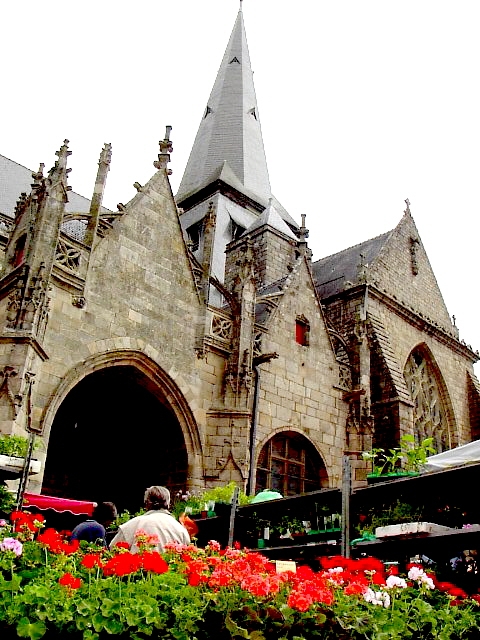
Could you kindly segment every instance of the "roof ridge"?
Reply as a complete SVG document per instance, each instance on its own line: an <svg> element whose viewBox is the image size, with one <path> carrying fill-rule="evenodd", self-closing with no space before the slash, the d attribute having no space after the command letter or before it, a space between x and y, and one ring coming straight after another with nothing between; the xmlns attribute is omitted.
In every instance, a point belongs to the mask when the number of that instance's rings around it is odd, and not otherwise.
<svg viewBox="0 0 480 640"><path fill-rule="evenodd" d="M29 171L33 172L33 170L26 166L21 164L14 160L2 154L0 154L0 157L5 159L6 160L7 160L26 170Z"/></svg>
<svg viewBox="0 0 480 640"><path fill-rule="evenodd" d="M330 258L347 252L362 245L372 241L377 240L383 236L387 236L393 232L396 227L395 228L363 241L346 248L323 257L313 262L314 265L322 261L326 260Z"/></svg>

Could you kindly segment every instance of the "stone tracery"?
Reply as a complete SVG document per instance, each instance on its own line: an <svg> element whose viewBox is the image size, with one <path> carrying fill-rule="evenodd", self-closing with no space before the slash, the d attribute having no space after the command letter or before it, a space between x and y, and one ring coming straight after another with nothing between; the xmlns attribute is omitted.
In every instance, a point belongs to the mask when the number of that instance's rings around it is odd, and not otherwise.
<svg viewBox="0 0 480 640"><path fill-rule="evenodd" d="M410 354L405 367L404 376L414 404L414 430L416 439L420 441L426 438L432 437L434 441L434 446L437 452L441 452L451 446L445 409L443 405L439 384L432 367L421 350L417 349Z"/></svg>

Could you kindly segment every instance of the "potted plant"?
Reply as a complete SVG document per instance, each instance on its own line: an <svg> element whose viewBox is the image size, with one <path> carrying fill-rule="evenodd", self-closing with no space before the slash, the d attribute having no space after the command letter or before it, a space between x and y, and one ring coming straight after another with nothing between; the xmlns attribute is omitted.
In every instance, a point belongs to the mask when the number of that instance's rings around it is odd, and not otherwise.
<svg viewBox="0 0 480 640"><path fill-rule="evenodd" d="M355 528L356 532L361 536L367 534L374 535L377 528L393 524L404 523L418 522L422 521L425 508L422 506L418 506L407 503L397 499L395 503L375 508L373 507L359 516L358 522Z"/></svg>
<svg viewBox="0 0 480 640"><path fill-rule="evenodd" d="M433 445L433 438L426 438L417 444L413 435L409 434L404 434L400 439L400 446L387 450L380 448L374 448L370 451L361 453L363 459L372 463L373 472L367 475L367 481L371 482L379 481L383 481L394 478L418 475L422 467L426 462L428 455L435 453Z"/></svg>
<svg viewBox="0 0 480 640"><path fill-rule="evenodd" d="M28 452L29 442L27 438L19 435L0 434L0 482L10 479L16 478L21 475L25 462L25 458ZM41 466L40 460L31 460L29 473L39 473Z"/></svg>
<svg viewBox="0 0 480 640"><path fill-rule="evenodd" d="M203 512L212 515L229 515L234 492L237 485L232 481L226 485L197 491L180 491L175 494L171 510L173 514L177 517L184 512L193 515L199 515ZM238 492L238 505L250 504L251 498L242 491Z"/></svg>

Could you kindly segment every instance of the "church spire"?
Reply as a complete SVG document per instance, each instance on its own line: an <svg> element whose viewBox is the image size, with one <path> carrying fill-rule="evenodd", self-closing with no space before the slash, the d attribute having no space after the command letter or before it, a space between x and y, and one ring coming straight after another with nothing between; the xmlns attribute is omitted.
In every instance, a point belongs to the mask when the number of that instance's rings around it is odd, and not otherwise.
<svg viewBox="0 0 480 640"><path fill-rule="evenodd" d="M265 207L271 195L271 191L251 67L243 19L242 6L240 2L240 8L221 64L198 130L197 134L177 195L177 202L181 202L215 180L220 179L249 196Z"/></svg>

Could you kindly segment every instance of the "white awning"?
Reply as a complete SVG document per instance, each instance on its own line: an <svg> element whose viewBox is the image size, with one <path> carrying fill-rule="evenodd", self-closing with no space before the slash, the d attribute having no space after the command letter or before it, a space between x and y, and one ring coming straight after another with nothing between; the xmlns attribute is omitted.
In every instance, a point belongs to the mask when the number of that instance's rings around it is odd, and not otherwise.
<svg viewBox="0 0 480 640"><path fill-rule="evenodd" d="M423 472L433 471L450 468L471 463L475 463L480 462L480 440L472 442L427 458L427 462L422 468Z"/></svg>

